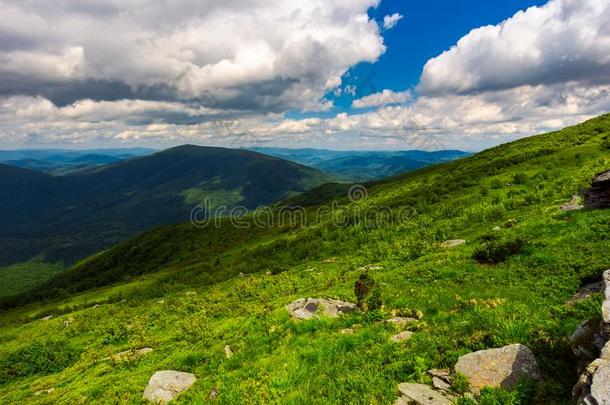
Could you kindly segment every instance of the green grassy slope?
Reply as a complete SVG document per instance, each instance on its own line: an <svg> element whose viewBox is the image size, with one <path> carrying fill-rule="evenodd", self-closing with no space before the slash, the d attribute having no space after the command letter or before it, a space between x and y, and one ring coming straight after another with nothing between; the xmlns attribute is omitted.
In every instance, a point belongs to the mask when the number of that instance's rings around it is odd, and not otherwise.
<svg viewBox="0 0 610 405"><path fill-rule="evenodd" d="M41 403L139 403L144 387L155 370L173 369L195 373L199 379L176 403L206 403L211 389L218 390L217 403L393 403L398 382L429 382L426 369L452 367L460 355L476 350L523 342L534 351L544 376L542 385L515 393L488 393L499 403L569 403L571 386L576 382L575 363L566 339L583 319L599 316L600 295L572 306L565 303L582 284L598 278L610 265L610 210L559 211L558 206L589 185L594 174L610 168L610 114L577 126L501 146L465 159L413 172L369 187L367 198L355 204L341 198L332 210L308 209L307 224L240 229L226 222L217 227L198 229L188 225L170 226L149 232L85 261L48 284L50 293L40 290L21 297L50 300L6 311L0 317L0 402ZM382 285L383 310L336 319L296 323L290 319L282 307L299 297L328 297L354 301L353 284L367 265L375 265L370 274ZM405 313L418 310L424 315L411 340L402 344L390 343L389 336L397 332L382 321L397 311ZM107 356L129 348L152 347L154 352L141 359L119 364ZM442 240L463 238L469 242L452 250L440 247ZM229 343L236 355L226 360L223 349ZM51 361L39 359L51 348L55 354ZM341 334L341 328L354 327L354 335ZM33 393L53 387L54 391L37 396ZM52 301L62 288L66 297ZM55 317L47 321L38 320L51 313ZM483 264L473 258L488 258Z"/></svg>
<svg viewBox="0 0 610 405"><path fill-rule="evenodd" d="M5 267L0 267L0 298L15 295L31 289L45 282L65 269L61 264L52 264L36 261L29 262Z"/></svg>

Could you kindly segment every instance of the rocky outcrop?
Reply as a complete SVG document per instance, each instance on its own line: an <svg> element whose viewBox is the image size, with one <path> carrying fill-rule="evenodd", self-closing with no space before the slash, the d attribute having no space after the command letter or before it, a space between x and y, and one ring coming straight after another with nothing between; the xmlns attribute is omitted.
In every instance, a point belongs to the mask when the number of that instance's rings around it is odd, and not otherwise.
<svg viewBox="0 0 610 405"><path fill-rule="evenodd" d="M411 339L413 335L413 332L409 331L404 331L390 337L390 340L396 343L403 342Z"/></svg>
<svg viewBox="0 0 610 405"><path fill-rule="evenodd" d="M585 203L585 207L590 208L610 208L610 170L596 175L592 182L592 187L589 189L584 191Z"/></svg>
<svg viewBox="0 0 610 405"><path fill-rule="evenodd" d="M194 374L169 370L165 370L163 371L157 371L151 378L147 385L143 395L143 399L156 404L165 404L174 399L193 385L197 380Z"/></svg>
<svg viewBox="0 0 610 405"><path fill-rule="evenodd" d="M581 323L571 337L570 341L573 350L580 360L591 360L592 354L601 347L601 352L599 356L581 368L579 380L573 390L573 394L577 399L577 404L596 405L610 405L610 279L610 269L603 273L604 293L605 297L602 306L602 320L599 327L589 321Z"/></svg>
<svg viewBox="0 0 610 405"><path fill-rule="evenodd" d="M327 299L303 298L294 301L285 307L294 319L302 320L317 319L323 316L326 317L337 317L345 313L348 313L356 310L356 304L335 300Z"/></svg>
<svg viewBox="0 0 610 405"><path fill-rule="evenodd" d="M394 405L410 405L414 404L419 405L450 405L453 403L453 399L446 396L428 386L423 384L407 383L403 383L398 386L399 395L398 399L394 402Z"/></svg>
<svg viewBox="0 0 610 405"><path fill-rule="evenodd" d="M523 378L535 380L539 380L541 377L535 357L528 347L518 344L513 344L502 348L479 351L467 354L459 358L454 370L468 378L471 390L476 394L484 387L498 387L506 389L511 389Z"/></svg>

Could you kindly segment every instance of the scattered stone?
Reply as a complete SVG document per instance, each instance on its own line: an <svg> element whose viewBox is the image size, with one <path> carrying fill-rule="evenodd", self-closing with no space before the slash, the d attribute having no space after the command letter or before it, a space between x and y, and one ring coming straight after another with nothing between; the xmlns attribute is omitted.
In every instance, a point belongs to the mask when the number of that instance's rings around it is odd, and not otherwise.
<svg viewBox="0 0 610 405"><path fill-rule="evenodd" d="M354 329L350 328L340 329L340 334L346 335L350 335L354 334Z"/></svg>
<svg viewBox="0 0 610 405"><path fill-rule="evenodd" d="M239 277L243 278L244 276L245 278L245 274L242 272L240 272L239 275Z"/></svg>
<svg viewBox="0 0 610 405"><path fill-rule="evenodd" d="M560 206L560 210L567 212L572 211L580 210L584 208L582 204L582 199L579 195L574 195L571 201Z"/></svg>
<svg viewBox="0 0 610 405"><path fill-rule="evenodd" d="M285 307L292 317L299 320L316 319L322 316L333 318L356 310L356 305L352 303L335 300L327 299L302 298L294 301Z"/></svg>
<svg viewBox="0 0 610 405"><path fill-rule="evenodd" d="M95 309L100 308L101 305L100 304L96 304L91 307Z"/></svg>
<svg viewBox="0 0 610 405"><path fill-rule="evenodd" d="M224 349L225 353L225 357L228 359L232 357L234 354L234 353L230 345L225 345Z"/></svg>
<svg viewBox="0 0 610 405"><path fill-rule="evenodd" d="M68 318L63 320L63 323L64 327L69 327L73 322L75 320L71 317Z"/></svg>
<svg viewBox="0 0 610 405"><path fill-rule="evenodd" d="M391 341L396 342L396 343L406 341L412 338L413 334L413 332L409 331L404 331L390 337Z"/></svg>
<svg viewBox="0 0 610 405"><path fill-rule="evenodd" d="M268 276L271 276L272 274L272 272L270 271L266 271L266 273L264 273Z"/></svg>
<svg viewBox="0 0 610 405"><path fill-rule="evenodd" d="M392 317L394 318L387 319L386 322L390 323L402 328L406 327L409 323L417 322L417 318L405 317Z"/></svg>
<svg viewBox="0 0 610 405"><path fill-rule="evenodd" d="M599 343L598 334L599 328L588 320L581 323L570 337L570 345L574 354L580 359L589 362L594 358L594 354L597 350L601 349L600 344L603 346L603 342Z"/></svg>
<svg viewBox="0 0 610 405"><path fill-rule="evenodd" d="M194 374L169 370L165 370L163 371L157 371L151 378L147 385L142 398L144 399L157 404L165 404L174 399L193 385L198 380Z"/></svg>
<svg viewBox="0 0 610 405"><path fill-rule="evenodd" d="M212 389L210 391L209 396L208 396L210 401L214 401L216 400L218 396L218 392L216 388L217 387L212 387Z"/></svg>
<svg viewBox="0 0 610 405"><path fill-rule="evenodd" d="M399 393L399 397L393 405L410 405L414 404L419 405L450 405L454 402L449 398L438 392L426 385L422 384L407 383L403 383L398 386Z"/></svg>
<svg viewBox="0 0 610 405"><path fill-rule="evenodd" d="M610 208L610 170L595 176L592 182L592 187L589 189L584 191L585 207L590 208Z"/></svg>
<svg viewBox="0 0 610 405"><path fill-rule="evenodd" d="M597 404L605 405L610 403L610 362L606 361L605 360L604 364L600 365L595 372L592 377L591 390L591 396L595 400Z"/></svg>
<svg viewBox="0 0 610 405"><path fill-rule="evenodd" d="M46 316L40 319L42 321L48 321L52 319L53 317L53 315L50 315Z"/></svg>
<svg viewBox="0 0 610 405"><path fill-rule="evenodd" d="M443 248L453 248L466 243L466 240L461 239L457 239L455 240L448 240L442 243L441 246Z"/></svg>
<svg viewBox="0 0 610 405"><path fill-rule="evenodd" d="M138 359L152 352L154 349L147 347L140 349L133 349L121 352L116 354L112 357L113 361L118 362L133 361Z"/></svg>
<svg viewBox="0 0 610 405"><path fill-rule="evenodd" d="M160 300L156 302L159 304L164 304L165 302L165 300Z"/></svg>
<svg viewBox="0 0 610 405"><path fill-rule="evenodd" d="M50 388L41 390L39 390L35 392L34 393L35 396L39 396L43 394L50 394L55 391L53 387Z"/></svg>
<svg viewBox="0 0 610 405"><path fill-rule="evenodd" d="M567 301L566 304L573 305L588 298L595 293L600 292L604 290L604 284L603 280L598 282L590 283L584 286Z"/></svg>
<svg viewBox="0 0 610 405"><path fill-rule="evenodd" d="M450 393L451 391L451 384L448 383L444 380L438 377L432 377L432 384L434 388L438 390L443 392Z"/></svg>
<svg viewBox="0 0 610 405"><path fill-rule="evenodd" d="M495 226L492 230L497 232L501 231L501 227L499 226Z"/></svg>
<svg viewBox="0 0 610 405"><path fill-rule="evenodd" d="M513 388L520 378L527 378L535 380L540 380L541 376L534 356L530 349L520 344L513 344L502 348L479 351L462 356L458 360L455 366L455 371L460 373L467 377L470 383L471 388L476 394L482 388L487 386L496 388L499 387L507 389Z"/></svg>

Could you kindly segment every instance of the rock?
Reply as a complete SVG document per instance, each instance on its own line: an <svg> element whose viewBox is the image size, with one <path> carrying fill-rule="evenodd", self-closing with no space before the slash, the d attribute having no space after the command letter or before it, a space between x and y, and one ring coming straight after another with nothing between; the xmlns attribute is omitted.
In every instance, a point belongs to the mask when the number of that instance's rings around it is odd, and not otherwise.
<svg viewBox="0 0 610 405"><path fill-rule="evenodd" d="M216 388L217 387L213 387L210 391L210 392L208 397L210 401L214 401L216 400L218 396L218 392Z"/></svg>
<svg viewBox="0 0 610 405"><path fill-rule="evenodd" d="M592 182L592 187L589 189L584 191L585 207L590 208L610 208L610 170L603 173L601 173L595 176Z"/></svg>
<svg viewBox="0 0 610 405"><path fill-rule="evenodd" d="M40 319L42 321L48 321L52 319L53 317L53 315L50 315L46 316Z"/></svg>
<svg viewBox="0 0 610 405"><path fill-rule="evenodd" d="M271 271L267 271L264 273L268 276L271 276L272 274L272 272Z"/></svg>
<svg viewBox="0 0 610 405"><path fill-rule="evenodd" d="M356 305L352 303L335 300L327 299L302 298L294 301L285 307L287 311L291 314L293 318L301 320L313 319L317 319L322 316L333 318L356 310Z"/></svg>
<svg viewBox="0 0 610 405"><path fill-rule="evenodd" d="M409 405L413 404L422 405L452 405L452 400L450 399L428 386L423 384L407 383L403 383L398 386L399 393L399 397L393 405Z"/></svg>
<svg viewBox="0 0 610 405"><path fill-rule="evenodd" d="M50 388L41 390L39 390L35 392L34 393L35 396L39 396L43 394L50 394L55 391L53 387Z"/></svg>
<svg viewBox="0 0 610 405"><path fill-rule="evenodd" d="M162 371L158 371L152 376L147 385L142 398L144 399L157 404L165 404L174 399L193 385L197 380L194 374L169 370Z"/></svg>
<svg viewBox="0 0 610 405"><path fill-rule="evenodd" d="M391 323L399 327L404 328L407 324L415 322L417 322L417 318L405 317L392 317L394 318L387 319L386 322Z"/></svg>
<svg viewBox="0 0 610 405"><path fill-rule="evenodd" d="M412 338L413 334L413 332L409 331L404 331L390 337L391 341L396 342L401 342L406 341Z"/></svg>
<svg viewBox="0 0 610 405"><path fill-rule="evenodd" d="M499 226L495 226L492 230L497 232L501 231L501 227Z"/></svg>
<svg viewBox="0 0 610 405"><path fill-rule="evenodd" d="M571 305L584 300L588 298L595 293L600 292L604 290L604 284L603 280L598 282L590 283L584 286L567 301L566 304Z"/></svg>
<svg viewBox="0 0 610 405"><path fill-rule="evenodd" d="M451 384L448 383L444 380L440 378L435 376L436 377L432 377L432 384L434 388L443 392L450 393L451 391Z"/></svg>
<svg viewBox="0 0 610 405"><path fill-rule="evenodd" d="M354 329L350 328L340 329L340 334L346 335L350 335L354 334Z"/></svg>
<svg viewBox="0 0 610 405"><path fill-rule="evenodd" d="M467 377L469 381L471 389L476 393L482 388L487 386L492 387L499 387L507 389L513 388L520 378L526 378L539 380L541 376L534 356L530 349L520 344L513 344L502 348L480 351L461 356L455 366L455 371L460 373Z"/></svg>
<svg viewBox="0 0 610 405"><path fill-rule="evenodd" d="M589 360L593 359L593 353L595 350L595 345L597 330L588 320L581 323L570 337L570 345L574 353L578 358L583 357Z"/></svg>
<svg viewBox="0 0 610 405"><path fill-rule="evenodd" d="M448 240L442 243L441 246L443 248L452 248L466 243L466 240L458 239L454 240Z"/></svg>
<svg viewBox="0 0 610 405"><path fill-rule="evenodd" d="M132 361L140 358L153 351L152 348L147 347L140 349L133 349L117 353L112 357L113 361L118 362Z"/></svg>
<svg viewBox="0 0 610 405"><path fill-rule="evenodd" d="M579 195L574 195L571 201L567 203L560 206L560 210L568 212L569 211L574 211L583 209L584 207L582 204L582 199Z"/></svg>
<svg viewBox="0 0 610 405"><path fill-rule="evenodd" d="M225 353L225 357L228 359L232 357L234 354L234 353L230 345L225 345L224 349Z"/></svg>
<svg viewBox="0 0 610 405"><path fill-rule="evenodd" d="M605 361L603 365L599 366L592 377L590 396L595 400L597 404L602 405L610 405L610 362Z"/></svg>

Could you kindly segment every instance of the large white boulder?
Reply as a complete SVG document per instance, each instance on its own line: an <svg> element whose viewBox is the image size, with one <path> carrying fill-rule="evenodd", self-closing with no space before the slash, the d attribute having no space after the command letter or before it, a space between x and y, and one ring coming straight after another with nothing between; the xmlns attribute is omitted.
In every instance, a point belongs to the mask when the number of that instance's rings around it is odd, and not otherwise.
<svg viewBox="0 0 610 405"><path fill-rule="evenodd" d="M519 380L523 378L539 380L541 377L535 357L529 348L520 344L513 344L502 348L479 351L465 355L459 358L455 366L455 371L467 377L472 391L477 392L484 387L499 387L507 389L513 388Z"/></svg>
<svg viewBox="0 0 610 405"><path fill-rule="evenodd" d="M196 376L190 373L168 370L158 371L152 376L147 385L142 398L156 404L165 404L174 399L193 385L197 380Z"/></svg>

